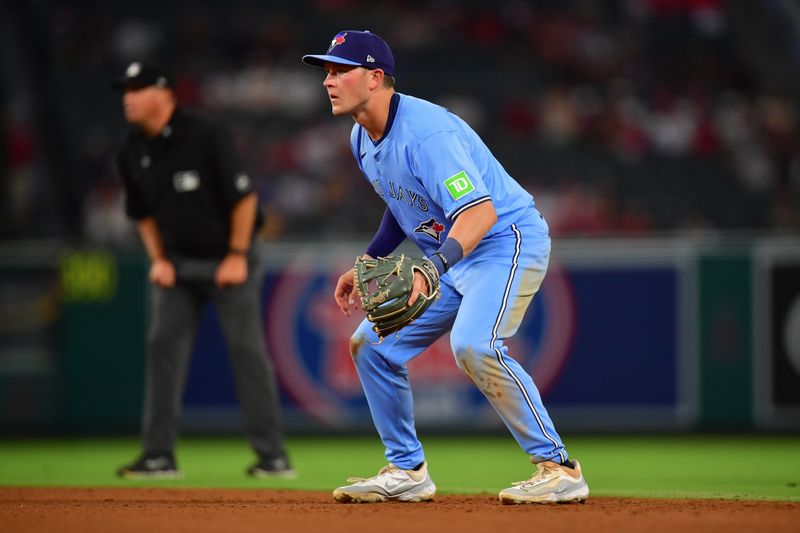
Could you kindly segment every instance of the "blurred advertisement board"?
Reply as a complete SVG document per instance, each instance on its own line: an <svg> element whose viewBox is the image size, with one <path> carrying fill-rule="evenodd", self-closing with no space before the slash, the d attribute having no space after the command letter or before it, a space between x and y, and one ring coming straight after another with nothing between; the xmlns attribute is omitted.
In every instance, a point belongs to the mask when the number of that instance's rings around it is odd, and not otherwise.
<svg viewBox="0 0 800 533"><path fill-rule="evenodd" d="M757 317L760 336L754 355L757 381L755 406L758 421L762 426L794 430L800 430L800 249L796 246L788 246L778 243L759 247L757 251L757 273L759 306L764 312Z"/></svg>

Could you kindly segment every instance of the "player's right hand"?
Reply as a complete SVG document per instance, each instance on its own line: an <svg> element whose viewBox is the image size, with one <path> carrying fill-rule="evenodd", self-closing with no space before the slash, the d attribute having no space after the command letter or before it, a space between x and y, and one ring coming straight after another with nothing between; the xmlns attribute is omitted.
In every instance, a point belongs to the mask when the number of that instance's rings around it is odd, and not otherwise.
<svg viewBox="0 0 800 533"><path fill-rule="evenodd" d="M334 297L337 304L345 316L350 316L351 310L357 307L354 297L354 273L352 269L349 269L339 277L334 293Z"/></svg>
<svg viewBox="0 0 800 533"><path fill-rule="evenodd" d="M169 288L175 286L176 276L174 265L169 260L162 258L154 260L152 263L149 274L149 279L152 283L161 287Z"/></svg>

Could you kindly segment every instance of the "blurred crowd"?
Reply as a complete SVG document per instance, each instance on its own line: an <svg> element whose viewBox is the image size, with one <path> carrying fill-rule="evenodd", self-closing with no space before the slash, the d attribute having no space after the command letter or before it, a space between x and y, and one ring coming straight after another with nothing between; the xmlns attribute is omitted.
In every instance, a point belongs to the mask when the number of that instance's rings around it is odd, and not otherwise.
<svg viewBox="0 0 800 533"><path fill-rule="evenodd" d="M800 229L800 150L795 83L800 71L789 59L781 65L779 45L772 62L786 70L771 79L744 50L749 40L760 37L733 16L725 0L500 0L493 3L451 0L367 2L352 0L187 2L182 3L64 1L43 8L39 34L23 38L24 24L3 38L5 176L2 207L3 237L31 237L70 231L102 242L127 243L135 237L123 213L119 187L110 161L124 129L119 98L107 85L131 59L153 58L174 71L179 102L220 116L228 125L249 171L257 179L266 222L261 235L268 239L312 239L334 236L367 237L375 230L384 207L358 172L347 143L351 121L331 118L320 71L301 64L302 53L323 52L337 29L370 29L386 38L396 55L398 90L430 99L451 109L475 127L506 168L536 198L555 235L648 235L699 230L793 232ZM781 5L750 4L768 22ZM25 60L38 53L47 60L36 72ZM41 118L41 102L48 102L49 116Z"/></svg>

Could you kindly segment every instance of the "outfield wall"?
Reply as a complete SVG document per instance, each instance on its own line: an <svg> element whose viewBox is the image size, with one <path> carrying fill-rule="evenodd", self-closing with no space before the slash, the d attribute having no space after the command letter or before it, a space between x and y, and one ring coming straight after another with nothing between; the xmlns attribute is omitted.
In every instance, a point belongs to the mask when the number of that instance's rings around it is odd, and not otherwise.
<svg viewBox="0 0 800 533"><path fill-rule="evenodd" d="M550 272L509 349L534 377L558 426L569 431L740 429L762 428L800 430L800 239L718 239L689 237L635 240L556 240ZM5 433L48 432L67 433L135 431L140 417L144 341L147 319L147 264L141 253L48 244L7 247L0 256L0 425ZM337 276L350 265L363 244L266 244L263 251L268 266L263 293L266 339L280 380L286 423L292 431L348 431L371 428L369 413L348 354L349 337L358 320L340 315L331 297ZM502 427L494 411L454 365L446 336L409 365L419 427L443 431L476 428L489 431ZM184 426L190 430L217 432L239 428L235 389L215 313L210 308L203 318L186 389Z"/></svg>

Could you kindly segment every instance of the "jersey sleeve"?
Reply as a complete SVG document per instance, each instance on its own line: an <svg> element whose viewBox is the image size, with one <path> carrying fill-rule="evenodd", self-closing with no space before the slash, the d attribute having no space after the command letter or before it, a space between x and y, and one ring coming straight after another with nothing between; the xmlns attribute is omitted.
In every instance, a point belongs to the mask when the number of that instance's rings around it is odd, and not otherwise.
<svg viewBox="0 0 800 533"><path fill-rule="evenodd" d="M123 186L125 203L125 211L127 216L137 220L145 218L151 214L149 209L148 209L141 190L134 184L126 164L125 152L121 148L117 153L115 159L115 167L118 178Z"/></svg>
<svg viewBox="0 0 800 533"><path fill-rule="evenodd" d="M210 131L211 149L214 159L214 163L217 170L224 202L229 207L233 206L237 201L255 191L255 185L252 179L246 171L235 151L230 132L225 127L215 126Z"/></svg>
<svg viewBox="0 0 800 533"><path fill-rule="evenodd" d="M421 181L435 203L439 205L449 220L454 220L464 211L477 204L491 200L488 190L478 169L467 148L466 144L456 132L439 132L423 140L412 155L412 170Z"/></svg>

